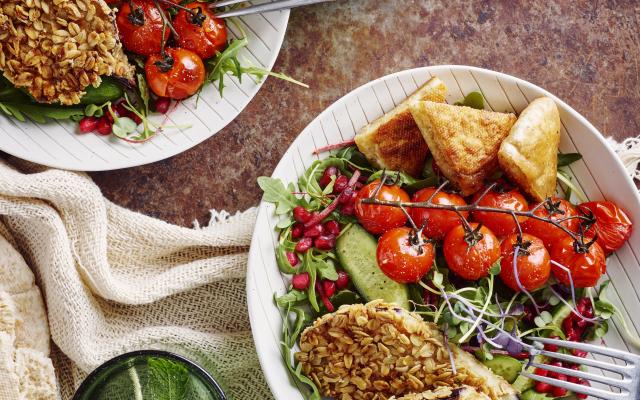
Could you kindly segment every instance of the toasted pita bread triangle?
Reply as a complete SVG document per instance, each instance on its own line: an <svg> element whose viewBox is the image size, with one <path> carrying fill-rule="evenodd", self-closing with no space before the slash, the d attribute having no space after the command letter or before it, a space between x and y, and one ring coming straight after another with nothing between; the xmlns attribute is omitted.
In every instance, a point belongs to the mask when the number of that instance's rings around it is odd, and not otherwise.
<svg viewBox="0 0 640 400"><path fill-rule="evenodd" d="M477 191L483 186L484 180L494 172L498 164L497 159L498 150L502 141L508 134L516 119L515 115L510 113L501 113L425 101L413 102L410 108L413 116L425 139L436 163L446 178L461 191L463 195L468 195Z"/></svg>
<svg viewBox="0 0 640 400"><path fill-rule="evenodd" d="M560 138L560 119L559 112L554 101L546 96L534 100L524 109L511 129L510 133L501 145L498 156L500 166L509 178L519 185L521 189L535 199L541 201L554 194L556 187L557 155Z"/></svg>

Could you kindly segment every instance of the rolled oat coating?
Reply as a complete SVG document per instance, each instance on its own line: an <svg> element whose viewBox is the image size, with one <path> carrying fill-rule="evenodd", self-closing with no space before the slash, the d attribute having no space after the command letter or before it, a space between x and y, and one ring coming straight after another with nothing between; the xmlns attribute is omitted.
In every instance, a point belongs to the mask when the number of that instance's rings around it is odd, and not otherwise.
<svg viewBox="0 0 640 400"><path fill-rule="evenodd" d="M100 76L113 75L128 78L133 77L133 68L128 62L118 38L113 11L101 0L5 0L0 7L0 69L8 80L17 87L24 88L39 102L70 105L79 103L86 87L90 85L98 86L101 81Z"/></svg>

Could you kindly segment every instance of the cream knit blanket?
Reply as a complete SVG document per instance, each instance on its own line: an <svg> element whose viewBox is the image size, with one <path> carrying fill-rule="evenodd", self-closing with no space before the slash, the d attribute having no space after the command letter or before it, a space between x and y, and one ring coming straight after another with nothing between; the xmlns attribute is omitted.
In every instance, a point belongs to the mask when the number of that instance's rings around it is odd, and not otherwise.
<svg viewBox="0 0 640 400"><path fill-rule="evenodd" d="M53 344L52 357L58 380L62 399L69 399L86 374L109 358L135 349L156 348L177 352L197 361L220 380L231 398L238 400L272 398L259 367L250 331L245 298L245 274L248 248L255 218L255 208L232 216L214 213L210 226L200 229L190 229L176 226L118 207L104 198L96 185L85 174L54 170L20 172L0 159L0 233L16 246L34 273L45 300Z"/></svg>

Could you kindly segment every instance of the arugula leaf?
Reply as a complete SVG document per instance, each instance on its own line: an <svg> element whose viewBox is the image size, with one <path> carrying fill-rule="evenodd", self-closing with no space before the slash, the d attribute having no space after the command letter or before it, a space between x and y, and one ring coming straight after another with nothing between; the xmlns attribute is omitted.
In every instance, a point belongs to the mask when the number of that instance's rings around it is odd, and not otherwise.
<svg viewBox="0 0 640 400"><path fill-rule="evenodd" d="M56 106L37 104L14 102L0 102L0 109L6 114L22 122L25 122L27 118L39 123L45 123L47 118L59 120L66 120L75 117L80 117L84 116L84 109L81 107L74 107Z"/></svg>
<svg viewBox="0 0 640 400"><path fill-rule="evenodd" d="M276 214L284 214L293 210L299 203L298 199L291 193L295 191L295 188L291 182L286 189L281 180L263 176L258 178L257 181L259 186L264 192L264 200L276 204Z"/></svg>
<svg viewBox="0 0 640 400"><path fill-rule="evenodd" d="M145 388L145 395L154 400L183 400L190 380L189 370L182 363L169 359L154 357L149 357L147 361L149 380Z"/></svg>
<svg viewBox="0 0 640 400"><path fill-rule="evenodd" d="M280 307L285 308L288 306L293 306L302 301L306 300L308 296L307 296L306 292L294 289L285 294L276 298L275 300L277 305Z"/></svg>
<svg viewBox="0 0 640 400"><path fill-rule="evenodd" d="M579 153L559 153L557 159L557 166L558 168L562 167L567 166L581 159L582 159L582 155Z"/></svg>
<svg viewBox="0 0 640 400"><path fill-rule="evenodd" d="M477 90L466 95L463 100L456 102L455 105L460 106L465 106L481 110L484 109L484 99L482 93L478 92Z"/></svg>

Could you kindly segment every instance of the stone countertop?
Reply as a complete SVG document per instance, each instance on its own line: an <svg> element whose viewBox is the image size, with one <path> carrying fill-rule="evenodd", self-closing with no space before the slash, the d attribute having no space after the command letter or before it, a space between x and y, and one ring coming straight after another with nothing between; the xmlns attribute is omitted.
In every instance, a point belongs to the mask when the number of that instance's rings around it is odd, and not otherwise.
<svg viewBox="0 0 640 400"><path fill-rule="evenodd" d="M258 176L269 175L293 139L316 115L349 91L375 78L404 69L439 64L465 64L491 69L520 77L551 91L589 119L605 135L619 139L640 134L640 3L634 0L622 1L561 0L540 2L517 1L339 0L334 3L312 6L292 11L288 29L275 69L307 82L312 88L306 89L271 78L238 118L209 140L173 158L137 168L91 174L106 196L119 205L177 224L190 226L194 220L207 221L209 209L243 210L258 203L261 193L255 182Z"/></svg>

